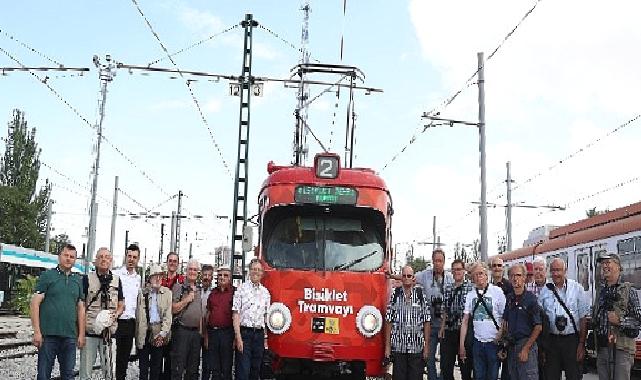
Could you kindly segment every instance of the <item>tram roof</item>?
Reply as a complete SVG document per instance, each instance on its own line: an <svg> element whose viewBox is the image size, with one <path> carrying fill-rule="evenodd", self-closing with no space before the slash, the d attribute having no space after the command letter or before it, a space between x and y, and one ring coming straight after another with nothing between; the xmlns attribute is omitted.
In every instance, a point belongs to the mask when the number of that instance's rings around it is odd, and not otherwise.
<svg viewBox="0 0 641 380"><path fill-rule="evenodd" d="M374 170L366 168L341 168L336 179L331 179L320 178L316 177L314 167L298 166L276 166L271 161L268 165L268 171L269 175L262 184L262 189L275 185L292 184L329 185L365 187L379 189L387 192L389 191L384 181Z"/></svg>
<svg viewBox="0 0 641 380"><path fill-rule="evenodd" d="M641 202L632 204L569 224L550 231L549 239L541 242L533 246L523 247L497 256L505 260L511 260L536 255L534 254L548 252L614 236L623 234L638 230L641 230Z"/></svg>

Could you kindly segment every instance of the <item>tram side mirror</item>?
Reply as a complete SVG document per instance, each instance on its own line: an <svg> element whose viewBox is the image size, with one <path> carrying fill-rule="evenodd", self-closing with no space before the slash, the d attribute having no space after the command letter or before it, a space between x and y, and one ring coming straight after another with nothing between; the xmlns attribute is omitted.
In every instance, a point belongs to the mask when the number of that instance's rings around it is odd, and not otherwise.
<svg viewBox="0 0 641 380"><path fill-rule="evenodd" d="M253 247L253 230L251 226L248 225L243 228L242 241L242 248L243 252L248 252L252 251Z"/></svg>

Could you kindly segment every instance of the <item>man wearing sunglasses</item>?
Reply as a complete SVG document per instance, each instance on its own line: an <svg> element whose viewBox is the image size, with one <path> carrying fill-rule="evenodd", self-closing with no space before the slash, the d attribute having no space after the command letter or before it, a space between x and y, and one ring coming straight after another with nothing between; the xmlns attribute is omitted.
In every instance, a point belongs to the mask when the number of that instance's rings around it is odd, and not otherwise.
<svg viewBox="0 0 641 380"><path fill-rule="evenodd" d="M207 332L205 335L205 345L207 348L207 361L210 367L211 375L211 379L232 380L233 345L234 333L232 321L232 302L235 289L231 284L231 272L229 267L220 267L217 272L217 287L211 290L207 302L205 317ZM209 375L202 380L209 380Z"/></svg>

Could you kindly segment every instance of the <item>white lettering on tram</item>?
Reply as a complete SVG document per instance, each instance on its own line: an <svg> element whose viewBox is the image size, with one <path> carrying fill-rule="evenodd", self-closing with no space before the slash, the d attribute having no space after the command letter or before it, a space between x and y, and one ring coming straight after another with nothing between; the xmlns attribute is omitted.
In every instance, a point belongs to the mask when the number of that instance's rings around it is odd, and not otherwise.
<svg viewBox="0 0 641 380"><path fill-rule="evenodd" d="M338 291L334 289L322 288L318 290L312 287L313 288L304 288L303 300L298 301L299 312L301 313L325 314L334 315L345 317L350 314L354 314L354 307L351 305L337 305L321 303L309 302L307 301L334 302L348 302L348 295L347 291Z"/></svg>

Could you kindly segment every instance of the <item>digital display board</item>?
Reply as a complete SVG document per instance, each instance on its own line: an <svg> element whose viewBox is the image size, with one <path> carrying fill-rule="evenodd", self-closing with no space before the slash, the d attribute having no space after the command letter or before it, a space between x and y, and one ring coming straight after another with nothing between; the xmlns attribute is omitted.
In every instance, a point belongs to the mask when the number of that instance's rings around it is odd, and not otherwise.
<svg viewBox="0 0 641 380"><path fill-rule="evenodd" d="M354 205L357 201L358 193L356 189L348 187L332 186L297 186L295 192L295 202L300 203L327 204L349 204Z"/></svg>

